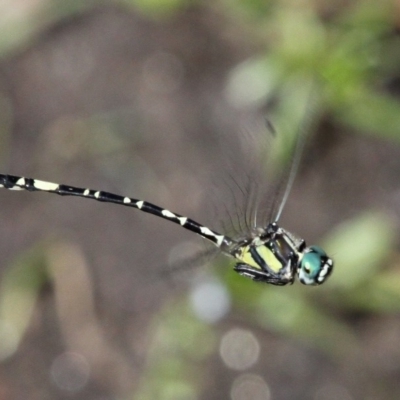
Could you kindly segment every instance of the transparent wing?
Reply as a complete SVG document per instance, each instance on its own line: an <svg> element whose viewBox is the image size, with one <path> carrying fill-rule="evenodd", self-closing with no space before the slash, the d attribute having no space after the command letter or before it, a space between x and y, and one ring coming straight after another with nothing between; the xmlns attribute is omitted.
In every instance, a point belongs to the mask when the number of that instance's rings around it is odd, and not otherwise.
<svg viewBox="0 0 400 400"><path fill-rule="evenodd" d="M269 177L274 183L270 188L269 192L265 196L267 200L264 199L259 205L260 224L263 226L270 222L276 222L280 219L295 180L304 150L305 143L310 135L317 120L317 89L314 82L310 84L296 87L288 93L283 92L281 96L281 101L276 111L276 119L279 126L274 128L274 141L272 144L268 166L270 170Z"/></svg>

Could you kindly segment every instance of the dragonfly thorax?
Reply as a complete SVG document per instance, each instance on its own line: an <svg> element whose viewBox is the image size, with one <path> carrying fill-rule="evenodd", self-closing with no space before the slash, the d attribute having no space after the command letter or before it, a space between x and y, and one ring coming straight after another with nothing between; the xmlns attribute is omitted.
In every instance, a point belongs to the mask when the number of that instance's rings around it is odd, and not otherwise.
<svg viewBox="0 0 400 400"><path fill-rule="evenodd" d="M236 272L251 279L276 285L284 285L293 283L297 274L301 283L308 285L318 285L324 282L331 272L333 267L333 262L322 249L316 246L306 247L305 241L280 227L275 223L270 223L261 234L257 235L251 239L244 240L239 243L231 254L240 262L235 265Z"/></svg>

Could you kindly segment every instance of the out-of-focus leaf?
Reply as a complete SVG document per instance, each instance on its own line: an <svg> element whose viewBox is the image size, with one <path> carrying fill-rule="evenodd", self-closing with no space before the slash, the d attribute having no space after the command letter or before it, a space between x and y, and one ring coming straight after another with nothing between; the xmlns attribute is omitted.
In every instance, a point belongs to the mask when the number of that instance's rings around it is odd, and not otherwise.
<svg viewBox="0 0 400 400"><path fill-rule="evenodd" d="M6 358L13 354L17 349L18 345L26 330L32 316L39 290L47 279L44 266L43 250L41 246L37 246L22 255L11 265L3 278L0 293L0 359Z"/></svg>
<svg viewBox="0 0 400 400"><path fill-rule="evenodd" d="M148 359L148 366L147 373L143 380L143 384L137 396L138 399L144 400L157 398L162 400L196 398L201 375L199 362L215 351L216 339L212 327L198 320L183 301L179 301L172 304L168 304L155 320L151 329L152 334L151 347Z"/></svg>
<svg viewBox="0 0 400 400"><path fill-rule="evenodd" d="M233 68L228 77L226 88L226 94L228 101L238 107L253 107L262 104L268 97L275 88L277 80L277 70L270 63L269 58L255 58L253 59L249 59Z"/></svg>
<svg viewBox="0 0 400 400"><path fill-rule="evenodd" d="M361 287L352 297L353 301L358 301L358 306L365 310L382 313L395 312L400 312L400 271L397 269L383 272L374 277L373 281L371 281L367 290L361 290Z"/></svg>
<svg viewBox="0 0 400 400"><path fill-rule="evenodd" d="M400 141L400 103L393 98L383 95L377 95L370 91L361 91L353 93L353 100L351 104L347 104L346 107L339 107L337 115L340 120L360 131L377 134L377 136L391 138Z"/></svg>
<svg viewBox="0 0 400 400"><path fill-rule="evenodd" d="M390 253L394 240L394 232L392 224L386 215L379 213L374 213L368 212L355 219L344 223L337 227L326 240L325 250L334 257L335 268L332 276L329 281L332 286L343 289L350 289L366 281L376 274Z"/></svg>
<svg viewBox="0 0 400 400"><path fill-rule="evenodd" d="M188 2L187 0L124 0L121 2L127 4L130 6L134 6L136 10L138 10L143 13L150 17L167 17L173 13L179 11L183 6L187 6Z"/></svg>
<svg viewBox="0 0 400 400"><path fill-rule="evenodd" d="M257 320L263 325L275 331L304 340L308 341L330 355L336 357L344 356L347 352L357 350L357 344L355 336L346 325L317 309L317 303L312 302L295 292L288 290L284 292L278 288L272 288L264 291L258 300L256 314ZM337 354L340 348L341 354Z"/></svg>

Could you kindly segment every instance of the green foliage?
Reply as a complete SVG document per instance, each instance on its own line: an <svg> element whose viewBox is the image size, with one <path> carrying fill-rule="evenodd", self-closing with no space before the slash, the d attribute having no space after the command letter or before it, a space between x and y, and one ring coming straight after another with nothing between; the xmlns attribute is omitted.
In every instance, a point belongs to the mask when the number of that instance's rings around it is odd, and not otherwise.
<svg viewBox="0 0 400 400"><path fill-rule="evenodd" d="M326 248L329 254L334 254L336 264L339 266L332 277L332 285L341 290L354 290L360 285L374 278L380 271L381 267L384 263L389 261L391 253L390 251L394 243L394 231L389 220L385 215L378 213L366 213L353 220L344 223L335 228L327 240Z"/></svg>
<svg viewBox="0 0 400 400"><path fill-rule="evenodd" d="M14 354L17 349L19 344L25 333L31 319L39 292L43 285L47 280L47 274L44 267L45 263L42 245L37 245L30 250L23 254L12 263L2 278L0 293L0 359L2 360Z"/></svg>
<svg viewBox="0 0 400 400"><path fill-rule="evenodd" d="M185 301L179 300L168 304L160 314L155 318L152 329L153 337L147 363L148 367L139 390L135 398L142 400L152 399L156 398L161 400L184 399L195 399L201 385L201 379L205 376L200 363L215 352L216 344L215 333L210 326L199 321L193 314Z"/></svg>
<svg viewBox="0 0 400 400"><path fill-rule="evenodd" d="M316 115L330 115L339 122L347 125L358 132L400 140L399 130L400 106L398 101L387 94L383 93L382 86L395 72L400 60L398 40L392 33L393 25L393 6L391 1L378 2L361 1L342 10L330 21L323 21L310 6L300 9L294 4L288 3L284 6L278 7L278 2L274 2L276 7L270 13L266 13L262 22L257 18L258 35L264 43L266 51L236 67L235 71L240 71L240 81L235 80L235 88L240 88L240 92L231 89L232 98L241 98L254 103L264 101L290 82L298 81L302 87L304 79L315 80L319 83L317 91L325 100L317 104ZM244 82L253 82L249 86Z"/></svg>
<svg viewBox="0 0 400 400"><path fill-rule="evenodd" d="M153 17L164 18L174 14L194 2L193 1L183 0L123 0L122 2L134 8L149 17Z"/></svg>

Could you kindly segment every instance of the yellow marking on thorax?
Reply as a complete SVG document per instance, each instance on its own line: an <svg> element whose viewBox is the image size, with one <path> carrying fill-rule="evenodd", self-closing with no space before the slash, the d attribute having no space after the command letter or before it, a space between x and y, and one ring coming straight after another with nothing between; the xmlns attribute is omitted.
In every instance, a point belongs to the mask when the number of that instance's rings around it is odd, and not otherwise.
<svg viewBox="0 0 400 400"><path fill-rule="evenodd" d="M277 272L283 267L282 265L269 248L268 249L265 245L261 245L256 247L256 249L261 258L264 259L269 268L275 272ZM256 269L261 269L259 265L255 261L252 256L250 252L250 246L245 246L240 249L239 254L235 257L239 260Z"/></svg>

